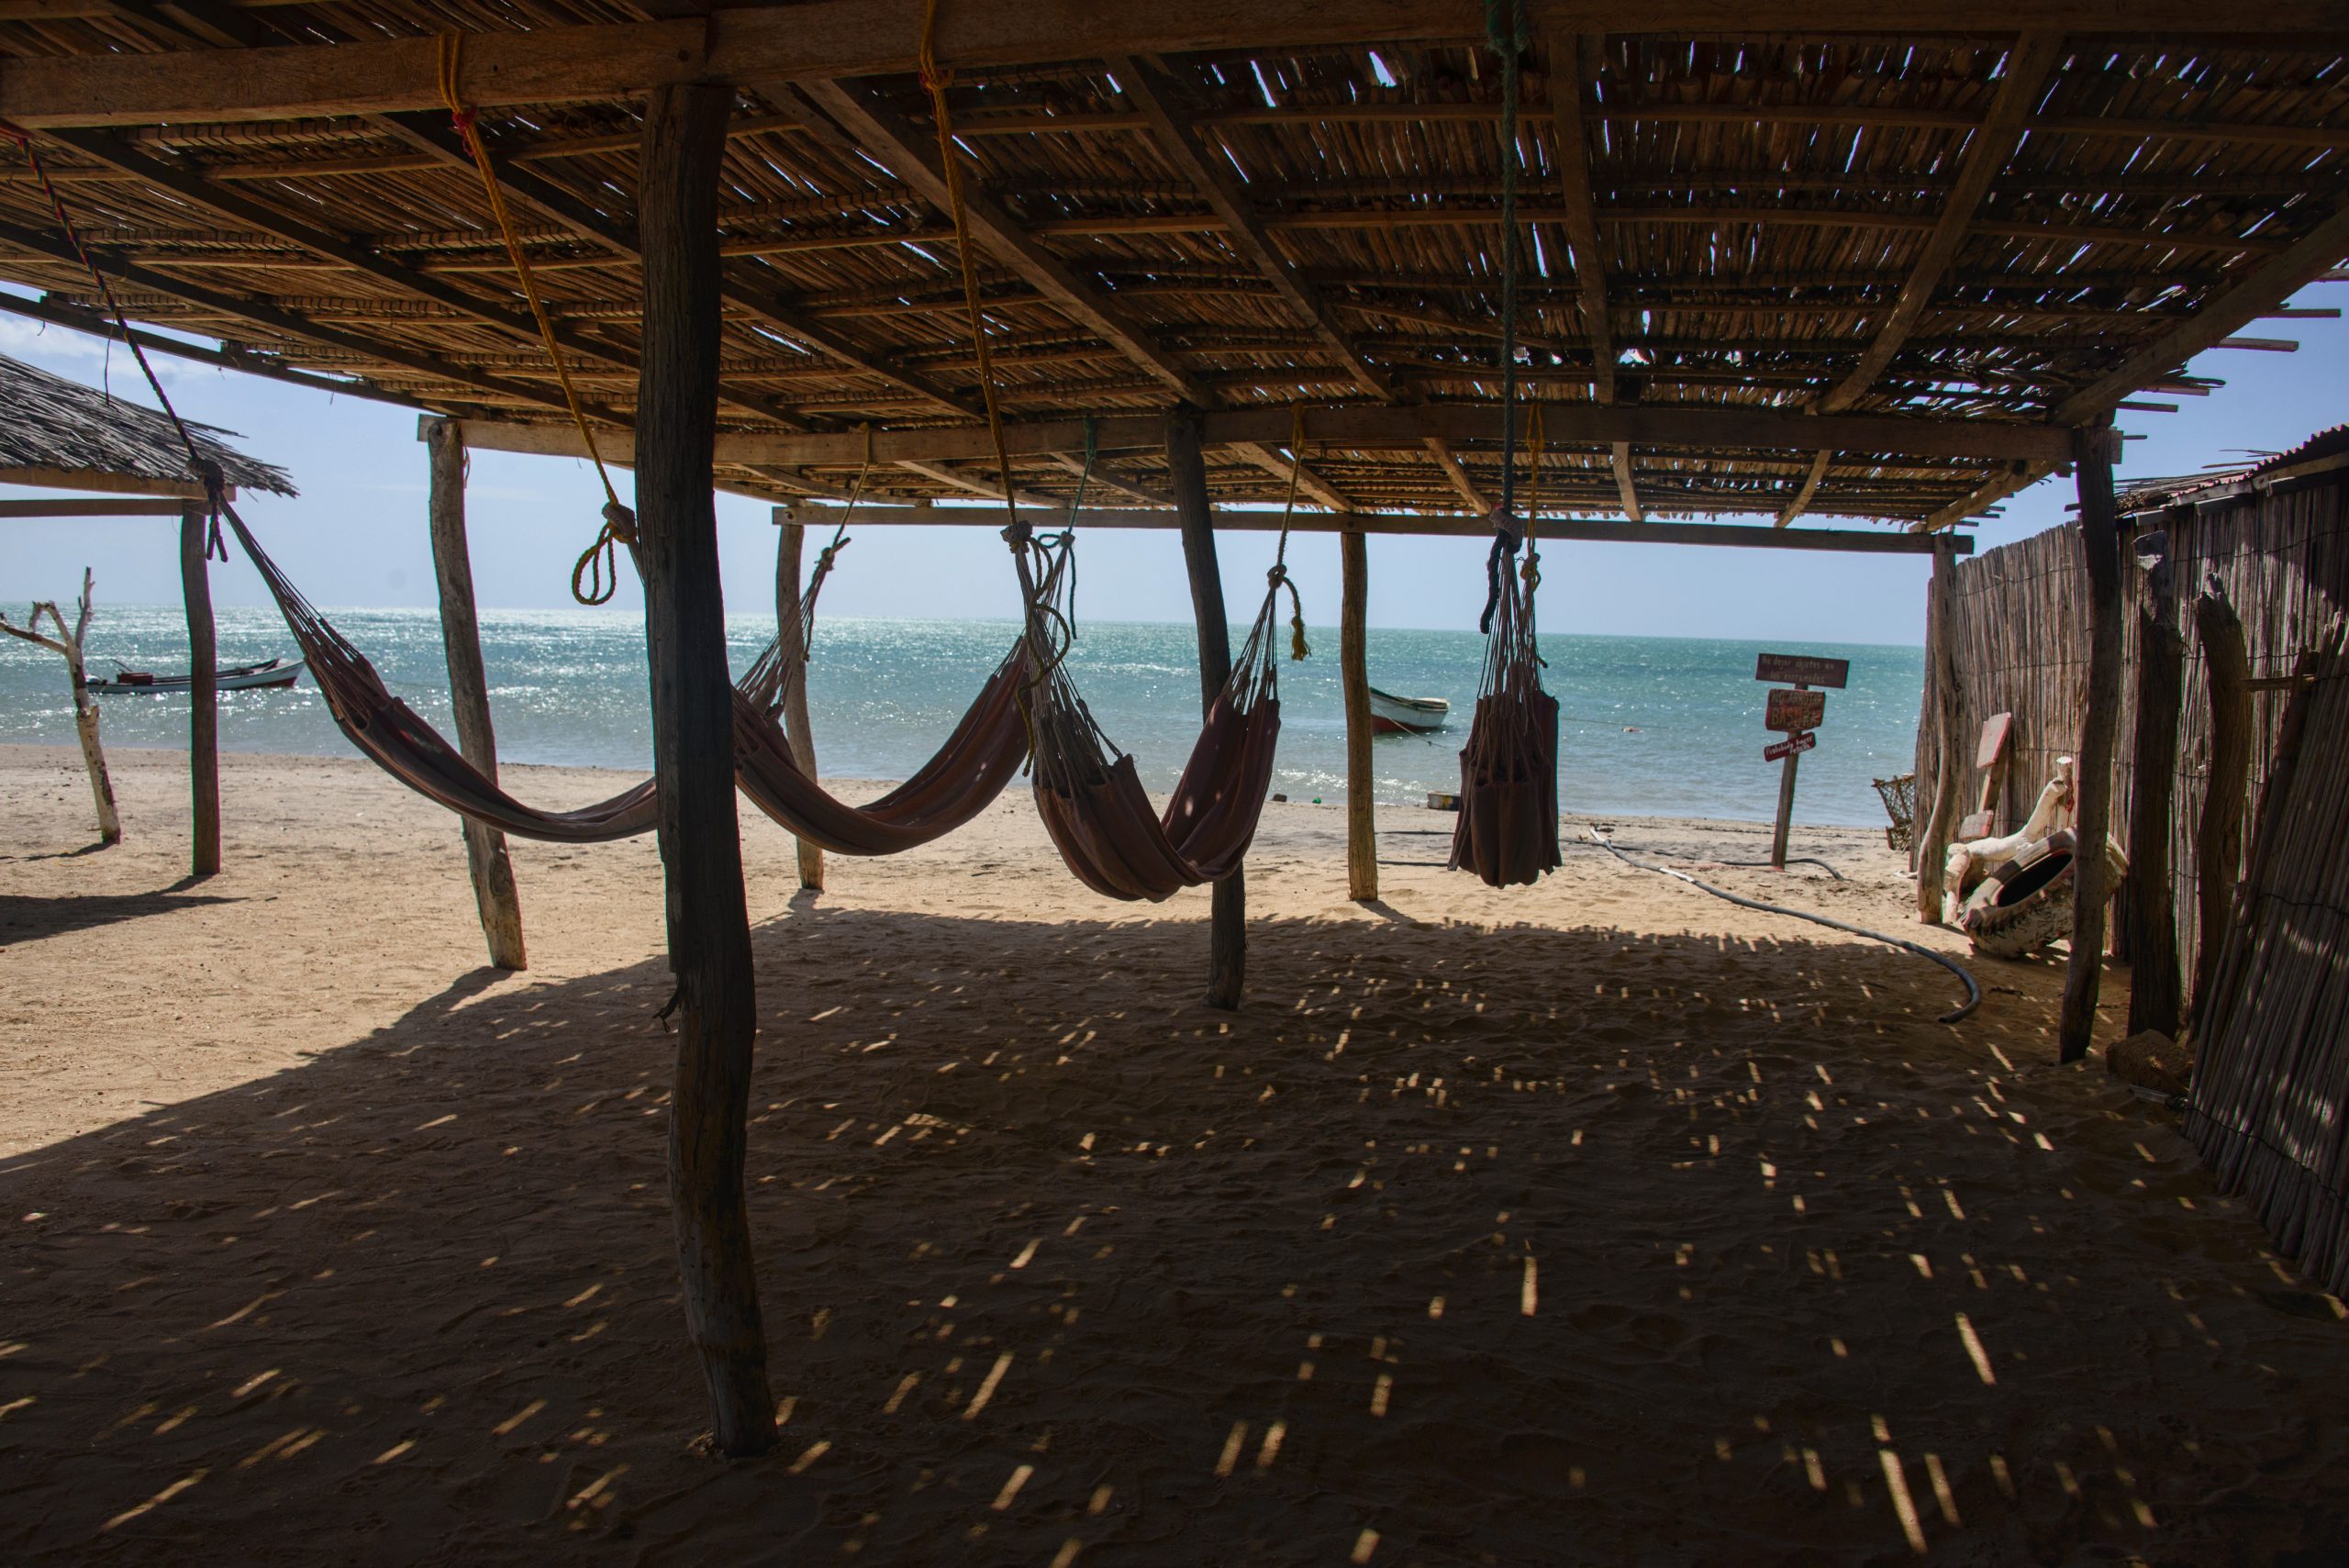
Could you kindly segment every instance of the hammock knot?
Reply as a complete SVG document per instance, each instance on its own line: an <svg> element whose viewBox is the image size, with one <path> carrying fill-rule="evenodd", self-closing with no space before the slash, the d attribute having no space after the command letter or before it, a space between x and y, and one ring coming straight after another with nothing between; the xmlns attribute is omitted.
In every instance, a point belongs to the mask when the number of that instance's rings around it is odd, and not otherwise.
<svg viewBox="0 0 2349 1568"><path fill-rule="evenodd" d="M1027 520L1014 517L1014 520L1000 531L1000 535L1015 555L1021 553L1034 538L1033 525Z"/></svg>
<svg viewBox="0 0 2349 1568"><path fill-rule="evenodd" d="M1290 655L1292 662L1302 662L1309 657L1310 650L1308 644L1299 593L1284 562L1277 561L1267 572L1268 595L1275 600L1284 586L1287 589L1292 605Z"/></svg>
<svg viewBox="0 0 2349 1568"><path fill-rule="evenodd" d="M638 543L636 515L633 510L616 499L607 500L602 511L606 534L632 548Z"/></svg>

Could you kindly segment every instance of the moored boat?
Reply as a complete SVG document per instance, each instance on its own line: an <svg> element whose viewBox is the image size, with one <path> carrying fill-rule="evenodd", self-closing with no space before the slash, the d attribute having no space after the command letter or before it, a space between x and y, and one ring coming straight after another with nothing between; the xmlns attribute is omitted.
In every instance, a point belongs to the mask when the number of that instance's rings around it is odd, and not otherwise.
<svg viewBox="0 0 2349 1568"><path fill-rule="evenodd" d="M1369 689L1372 727L1375 734L1430 733L1445 728L1449 712L1449 701L1443 698L1398 696L1373 687Z"/></svg>
<svg viewBox="0 0 2349 1568"><path fill-rule="evenodd" d="M305 660L275 658L260 663L220 669L214 675L217 691L291 687L305 669ZM193 674L160 674L150 672L131 670L117 664L115 678L90 680L89 690L100 693L184 693L192 690Z"/></svg>

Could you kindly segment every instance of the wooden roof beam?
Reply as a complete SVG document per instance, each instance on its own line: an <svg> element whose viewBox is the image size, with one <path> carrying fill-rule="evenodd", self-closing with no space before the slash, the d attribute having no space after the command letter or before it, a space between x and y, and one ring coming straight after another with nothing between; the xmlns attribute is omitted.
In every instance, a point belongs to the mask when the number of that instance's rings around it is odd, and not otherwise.
<svg viewBox="0 0 2349 1568"><path fill-rule="evenodd" d="M1782 528L1790 526L1809 507L1825 476L1833 454L1831 450L1821 450L1815 453L1811 463L1795 494L1778 514L1775 526Z"/></svg>
<svg viewBox="0 0 2349 1568"><path fill-rule="evenodd" d="M1912 334L1967 235L1998 172L2004 168L2024 136L2030 116L2043 95L2065 54L2064 38L2054 33L2025 32L2009 51L1986 117L1969 139L1958 177L1920 252L1901 284L1891 309L1854 369L1819 399L1820 412L1839 413L1865 396Z"/></svg>
<svg viewBox="0 0 2349 1568"><path fill-rule="evenodd" d="M137 264L109 258L101 262L105 272L143 292L171 296L214 314L262 327L276 335L308 341L406 369L433 380L488 393L504 401L562 410L566 406L559 392L474 370L436 355L377 340L321 324L298 313L209 290ZM51 235L0 222L0 241L78 270L83 263L70 246ZM594 417L624 426L623 416L592 404L587 410Z"/></svg>
<svg viewBox="0 0 2349 1568"><path fill-rule="evenodd" d="M1209 386L1197 378L1175 356L1158 347L1124 312L1054 255L970 181L964 181L964 206L973 235L1072 319L1102 338L1181 398L1206 408L1220 401ZM944 170L925 134L894 113L868 90L838 82L809 83L807 94L860 143L866 156L878 161L942 213L952 210Z"/></svg>
<svg viewBox="0 0 2349 1568"><path fill-rule="evenodd" d="M1619 441L1650 447L1813 451L1824 441L1840 450L1991 463L2067 461L2069 433L2056 427L1987 420L1868 415L1818 416L1776 410L1552 403L1544 406L1545 439L1551 452L1607 447ZM1304 411L1307 443L1326 450L1419 451L1431 438L1449 442L1492 440L1496 423L1487 406L1442 405L1413 406L1321 406ZM719 462L770 462L793 466L854 466L865 457L866 433L852 430L807 434L719 433ZM993 446L984 426L871 431L874 461L993 462ZM1291 410L1270 407L1212 411L1204 419L1203 440L1209 448L1285 447L1293 434ZM1082 450L1086 437L1083 420L1062 418L1007 423L1007 445L1014 459ZM1123 414L1095 420L1095 444L1100 452L1155 450L1163 446L1163 417ZM576 437L562 427L516 424L501 428L526 451L574 452ZM187 292L169 279L156 279L158 292ZM1288 464L1275 453L1272 462L1285 479ZM0 239L17 233L0 225Z"/></svg>
<svg viewBox="0 0 2349 1568"><path fill-rule="evenodd" d="M2053 409L2054 420L2063 425L2083 424L2104 414L2124 396L2151 385L2282 303L2307 284L2336 268L2349 252L2349 202L2343 202L2301 239L2252 269L2244 278L2190 317L2173 326L2110 372L2069 395Z"/></svg>
<svg viewBox="0 0 2349 1568"><path fill-rule="evenodd" d="M1644 521L1644 513L1635 486L1630 443L1618 441L1611 444L1609 450L1610 466L1624 515L1635 523Z"/></svg>
<svg viewBox="0 0 2349 1568"><path fill-rule="evenodd" d="M1591 156L1583 107L1598 71L1600 39L1590 36L1558 36L1548 44L1553 117L1561 193L1561 223L1568 240L1586 338L1593 361L1593 398L1602 405L1615 402L1617 351L1612 337L1590 167ZM1573 83L1572 96L1563 96L1556 92L1558 83Z"/></svg>
<svg viewBox="0 0 2349 1568"><path fill-rule="evenodd" d="M750 317L777 329L821 355L922 397L960 417L978 419L984 413L975 403L918 373L896 367L885 357L866 352L777 296L721 271L719 296ZM631 264L640 259L635 237L612 224L591 202L548 177L493 153L491 162L506 190L561 224ZM427 113L376 117L377 122L413 146L454 166L473 170L472 155L453 131ZM779 406L768 411L789 427L805 428L805 420L784 415Z"/></svg>
<svg viewBox="0 0 2349 1568"><path fill-rule="evenodd" d="M1391 402L1396 395L1386 377L1362 354L1331 317L1323 301L1275 244L1240 183L1204 149L1197 125L1174 99L1175 84L1152 62L1132 56L1108 56L1107 62L1123 94L1149 124L1160 150L1203 196L1223 223L1226 241L1237 254L1267 278L1283 299L1369 395Z"/></svg>
<svg viewBox="0 0 2349 1568"><path fill-rule="evenodd" d="M1422 445L1471 510L1481 518L1489 515L1492 505L1480 491L1456 457L1448 440L1442 437L1427 436L1422 439Z"/></svg>
<svg viewBox="0 0 2349 1568"><path fill-rule="evenodd" d="M1310 462L1297 462L1295 465L1297 491L1321 506L1336 513L1349 513L1356 510L1356 504L1317 473ZM1277 477L1286 484L1292 472L1292 461L1269 443L1252 441L1231 442L1230 449L1235 456Z"/></svg>
<svg viewBox="0 0 2349 1568"><path fill-rule="evenodd" d="M2009 472L1998 474L1960 499L1943 506L1910 525L1911 533L1919 536L1935 534L1956 527L2017 492L2026 488L2054 472L2058 464L2051 461L2014 464Z"/></svg>
<svg viewBox="0 0 2349 1568"><path fill-rule="evenodd" d="M1887 555L1926 555L1935 548L1936 540L1903 530L1810 528L1785 530L1762 526L1697 523L1619 522L1544 516L1539 527L1542 539L1700 545ZM1389 536L1488 538L1491 525L1484 517L1424 513L1361 512L1343 514L1298 512L1289 522L1293 532L1359 532ZM855 521L881 526L999 527L1001 513L996 507L869 505L859 506ZM1171 513L1159 509L1085 507L1074 516L1074 526L1088 528L1169 529L1178 526ZM1281 509L1219 507L1212 516L1218 530L1276 532L1284 523ZM840 507L791 506L785 516L815 528L836 521ZM1954 542L1960 553L1971 551L1973 539L1960 535Z"/></svg>
<svg viewBox="0 0 2349 1568"><path fill-rule="evenodd" d="M463 50L460 92L475 107L604 100L679 83L809 82L914 72L924 0L814 0L800 6L718 9L706 17L472 34ZM186 52L104 54L0 61L0 117L35 128L382 113L439 106L437 39L417 38L229 50L206 60ZM948 7L938 22L937 59L962 70L1128 52L1345 48L1369 38L1397 43L1464 41L1482 36L1481 15L1464 0L1272 0L1244 6L1197 0L1073 0L1019 7ZM1888 36L2036 28L2100 31L2125 22L2132 36L2337 32L2349 23L2343 0L2273 0L2231 10L2195 0L2134 0L2121 18L2110 0L1921 0L1896 8L1848 0L1775 0L1740 12L1740 28ZM1637 17L1642 33L1718 32L1723 16L1718 0L1654 0ZM1544 32L1600 29L1622 21L1621 7L1598 0L1550 0L1531 8Z"/></svg>

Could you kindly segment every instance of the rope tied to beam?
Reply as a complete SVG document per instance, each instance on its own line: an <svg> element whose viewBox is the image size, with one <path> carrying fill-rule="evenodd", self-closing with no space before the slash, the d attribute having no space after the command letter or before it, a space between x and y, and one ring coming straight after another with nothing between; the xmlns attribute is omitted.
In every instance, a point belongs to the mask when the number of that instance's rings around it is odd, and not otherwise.
<svg viewBox="0 0 2349 1568"><path fill-rule="evenodd" d="M228 558L220 521L227 496L226 478L217 462L205 456L157 376L140 343L133 334L109 283L88 250L28 130L0 118L0 133L22 149L61 233L90 276L119 336L129 349L146 382L185 450L189 471L205 487L207 508L207 533L204 558L226 564Z"/></svg>
<svg viewBox="0 0 2349 1568"><path fill-rule="evenodd" d="M1267 573L1268 585L1275 592L1286 586L1293 606L1290 620L1290 655L1292 662L1301 662L1309 657L1300 596L1286 565L1286 554L1301 478L1305 436L1303 404L1293 404L1289 443L1291 462L1282 522L1277 542L1275 562Z"/></svg>
<svg viewBox="0 0 2349 1568"><path fill-rule="evenodd" d="M1502 232L1501 356L1503 410L1501 494L1494 513L1496 535L1487 563L1488 597L1479 621L1480 631L1489 636L1509 568L1520 544L1515 527L1515 466L1517 438L1520 240L1517 194L1521 155L1520 141L1520 59L1531 38L1522 0L1486 0L1486 40L1501 60L1502 102L1498 150L1501 184L1500 224Z"/></svg>
<svg viewBox="0 0 2349 1568"><path fill-rule="evenodd" d="M1013 474L1008 456L988 337L981 310L974 247L970 240L968 211L947 96L953 74L939 66L934 50L939 0L925 0L918 52L921 81L930 98L943 179L948 193L968 325L971 331L988 428L997 461L1004 502L1013 528L1019 525Z"/></svg>
<svg viewBox="0 0 2349 1568"><path fill-rule="evenodd" d="M618 587L618 545L636 546L636 514L620 500L573 381L565 355L558 340L479 128L476 112L464 106L459 89L464 33L449 31L437 37L438 85L453 124L481 177L484 194L542 341L551 357L565 403L607 495L599 533L574 566L571 589L579 604L597 606L609 602Z"/></svg>

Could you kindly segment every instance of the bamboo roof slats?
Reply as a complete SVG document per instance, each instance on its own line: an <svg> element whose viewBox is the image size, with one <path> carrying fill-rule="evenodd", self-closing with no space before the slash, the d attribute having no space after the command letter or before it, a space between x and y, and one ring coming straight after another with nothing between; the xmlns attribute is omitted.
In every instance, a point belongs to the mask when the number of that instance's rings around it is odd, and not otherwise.
<svg viewBox="0 0 2349 1568"><path fill-rule="evenodd" d="M2202 35L2181 6L2110 35L2088 8L2053 5L1998 24L1976 13L1736 34L1642 12L1637 33L1576 33L1590 18L1533 8L1540 35L1522 59L1523 382L1551 410L1618 408L1624 423L1564 442L1608 482L1573 505L1860 517L1948 527L2046 469L1977 457L1885 470L1868 448L1657 441L1630 423L1646 408L1872 414L1920 423L2066 424L2157 384L2349 255L2349 65L2318 34ZM724 428L741 434L977 427L978 391L926 98L911 72L919 0L818 1L647 22L573 0L394 6L378 0L275 0L193 11L0 6L0 114L39 128L47 160L139 317L467 418L558 420L562 405L480 188L431 83L436 32L465 30L462 73L558 330L606 424L631 419L640 279L635 249L638 90L686 73L737 83L721 196ZM1014 419L1313 407L1492 408L1497 400L1499 74L1474 7L1422 0L1230 8L1106 0L1045 16L946 7L939 41L980 247L983 293ZM1474 506L1497 484L1497 418L1370 454L1317 444L1309 500L1321 506ZM0 277L77 304L88 290L20 166L0 173ZM1241 485L1281 484L1277 435L1225 466ZM1019 476L1046 498L1066 497L1077 476L1048 463ZM906 495L962 493L899 468Z"/></svg>
<svg viewBox="0 0 2349 1568"><path fill-rule="evenodd" d="M200 497L203 491L177 432L164 414L0 356L0 473L9 483L118 492L136 488ZM225 482L234 488L287 495L296 493L285 471L236 450L223 438L233 433L190 422L188 428L202 454L219 467Z"/></svg>

